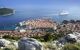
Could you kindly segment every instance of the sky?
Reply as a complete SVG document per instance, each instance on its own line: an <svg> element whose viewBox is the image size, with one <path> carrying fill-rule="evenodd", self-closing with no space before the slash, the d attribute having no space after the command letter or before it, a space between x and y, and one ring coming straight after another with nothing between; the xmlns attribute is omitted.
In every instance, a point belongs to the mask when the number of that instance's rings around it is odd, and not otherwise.
<svg viewBox="0 0 80 50"><path fill-rule="evenodd" d="M68 11L72 13L75 12L73 13L77 12L75 13L80 13L79 10L80 12L80 0L0 0L0 7L7 7L12 8L18 11L18 10L21 11L25 11L26 10L29 12L33 10L37 10L35 11L40 10L39 13L42 9L42 12L44 9L46 13L46 10L51 11L55 11L52 9L64 10ZM29 10L30 11L28 11L28 10Z"/></svg>
<svg viewBox="0 0 80 50"><path fill-rule="evenodd" d="M11 7L19 9L22 8L26 8L30 9L34 8L35 9L44 8L45 10L45 8L49 9L53 9L56 8L54 9L59 8L67 8L65 9L70 8L75 8L73 9L78 8L80 7L80 0L0 0L0 6L3 7L1 6L7 7Z"/></svg>

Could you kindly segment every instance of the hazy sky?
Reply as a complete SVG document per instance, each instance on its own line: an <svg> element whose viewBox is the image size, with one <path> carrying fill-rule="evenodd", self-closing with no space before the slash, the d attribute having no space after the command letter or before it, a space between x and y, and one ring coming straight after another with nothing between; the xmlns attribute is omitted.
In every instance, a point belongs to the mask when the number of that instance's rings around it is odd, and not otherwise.
<svg viewBox="0 0 80 50"><path fill-rule="evenodd" d="M68 8L73 7L71 8L76 8L80 6L79 3L80 5L80 0L0 0L0 6L2 7L3 6L7 7L20 8L50 8L48 9L53 8L51 9L56 8Z"/></svg>

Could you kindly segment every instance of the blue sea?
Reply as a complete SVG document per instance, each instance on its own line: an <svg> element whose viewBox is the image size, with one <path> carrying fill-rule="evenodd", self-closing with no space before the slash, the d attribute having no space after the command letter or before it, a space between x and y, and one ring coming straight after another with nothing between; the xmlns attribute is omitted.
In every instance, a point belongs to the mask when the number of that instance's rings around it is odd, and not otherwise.
<svg viewBox="0 0 80 50"><path fill-rule="evenodd" d="M16 26L16 24L17 24L22 21L34 19L40 18L44 18L48 19L48 18L53 20L57 22L62 22L64 20L73 20L71 19L76 20L80 20L80 14L78 13L80 13L77 9L77 11L69 11L69 15L65 16L61 16L59 15L59 11L62 11L60 10L46 10L48 9L44 10L39 9L41 10L37 9L39 10L34 9L36 10L32 9L34 10L28 10L24 9L26 10L16 10L15 14L14 15L6 16L0 16L0 30L14 30Z"/></svg>

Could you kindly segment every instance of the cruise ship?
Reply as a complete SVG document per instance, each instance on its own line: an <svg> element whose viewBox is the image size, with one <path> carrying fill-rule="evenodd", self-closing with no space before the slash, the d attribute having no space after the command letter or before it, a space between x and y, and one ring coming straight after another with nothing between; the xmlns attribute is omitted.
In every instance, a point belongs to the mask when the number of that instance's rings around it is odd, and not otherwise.
<svg viewBox="0 0 80 50"><path fill-rule="evenodd" d="M67 11L62 11L58 14L61 16L69 15L69 12Z"/></svg>

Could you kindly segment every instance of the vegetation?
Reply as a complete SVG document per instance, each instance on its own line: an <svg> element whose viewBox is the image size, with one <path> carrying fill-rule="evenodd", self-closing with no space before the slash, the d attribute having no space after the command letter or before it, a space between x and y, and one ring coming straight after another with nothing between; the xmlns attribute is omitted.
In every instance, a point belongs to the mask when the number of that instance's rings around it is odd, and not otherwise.
<svg viewBox="0 0 80 50"><path fill-rule="evenodd" d="M57 34L53 33L46 33L46 35L42 36L38 37L40 36L35 36L31 38L34 38L42 42L44 42L53 41L58 39L64 36L64 34L62 33Z"/></svg>
<svg viewBox="0 0 80 50"><path fill-rule="evenodd" d="M11 48L5 48L2 50L14 50Z"/></svg>
<svg viewBox="0 0 80 50"><path fill-rule="evenodd" d="M61 23L67 24L69 21L65 20Z"/></svg>
<svg viewBox="0 0 80 50"><path fill-rule="evenodd" d="M6 15L12 13L13 13L13 9L5 8L0 8L0 15Z"/></svg>
<svg viewBox="0 0 80 50"><path fill-rule="evenodd" d="M42 42L44 49L42 50L56 50L58 48L55 46L50 42L44 42L43 44Z"/></svg>
<svg viewBox="0 0 80 50"><path fill-rule="evenodd" d="M77 20L75 21L80 23L80 20Z"/></svg>
<svg viewBox="0 0 80 50"><path fill-rule="evenodd" d="M8 35L4 35L3 38L8 39L17 40L21 38L19 37L17 37L13 36L15 37Z"/></svg>
<svg viewBox="0 0 80 50"><path fill-rule="evenodd" d="M74 20L70 20L70 23L76 23L76 21Z"/></svg>
<svg viewBox="0 0 80 50"><path fill-rule="evenodd" d="M64 50L80 50L80 45L74 44L67 44L61 49Z"/></svg>
<svg viewBox="0 0 80 50"><path fill-rule="evenodd" d="M77 21L73 20L69 20L71 21L65 20L64 19L62 23L64 24L73 23L78 23L79 22L80 24L80 20L75 20Z"/></svg>
<svg viewBox="0 0 80 50"><path fill-rule="evenodd" d="M53 33L54 31L54 29L52 28L48 28L43 30L46 32Z"/></svg>

